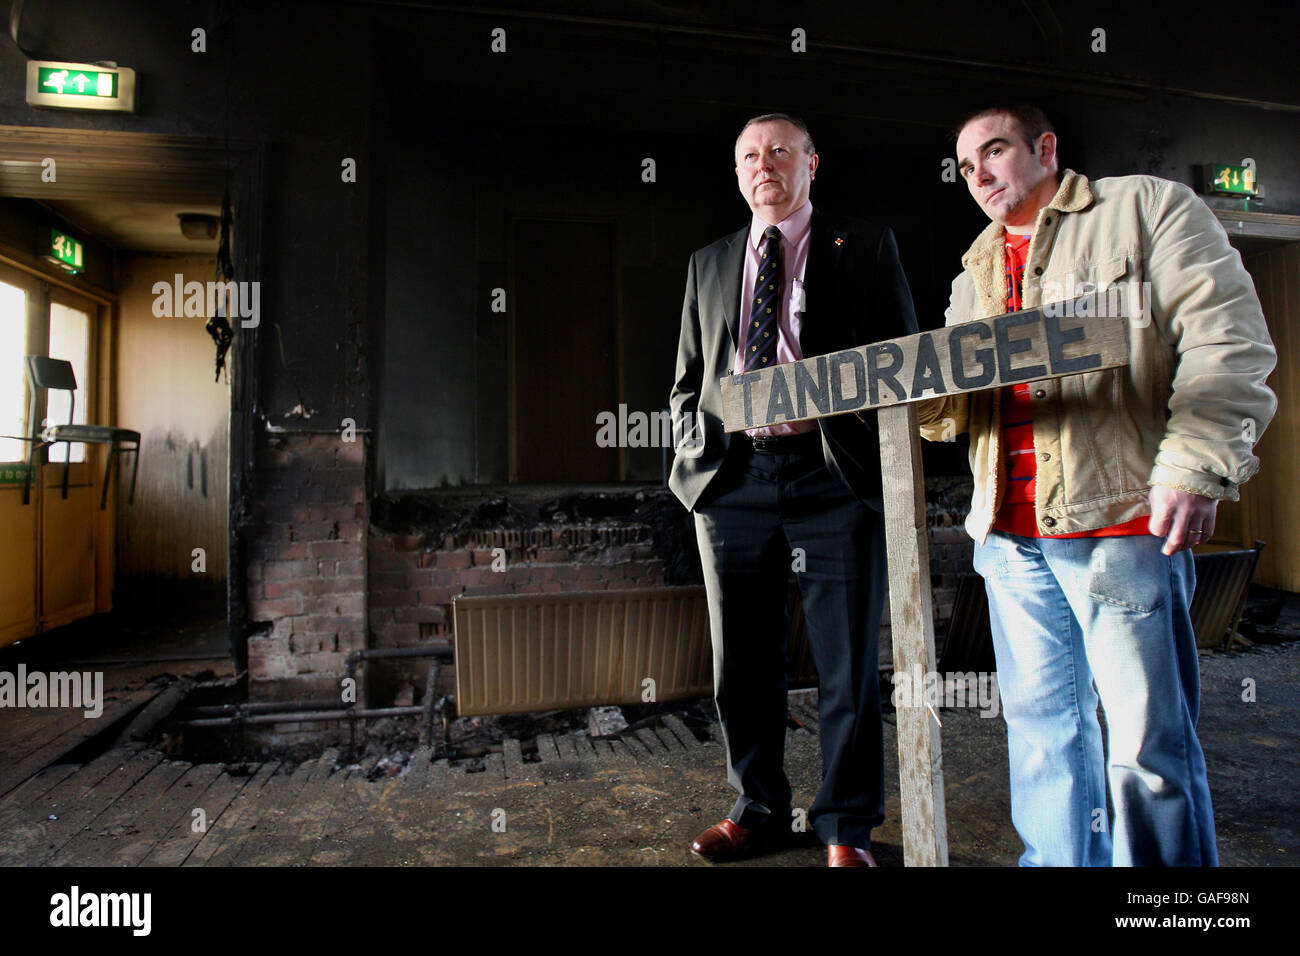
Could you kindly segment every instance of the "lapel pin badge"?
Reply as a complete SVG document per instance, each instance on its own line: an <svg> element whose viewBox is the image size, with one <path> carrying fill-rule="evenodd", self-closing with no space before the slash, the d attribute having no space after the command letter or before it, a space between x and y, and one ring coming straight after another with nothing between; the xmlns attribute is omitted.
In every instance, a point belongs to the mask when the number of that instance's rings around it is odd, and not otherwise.
<svg viewBox="0 0 1300 956"><path fill-rule="evenodd" d="M837 246L841 246L844 241L843 237L836 236L834 241Z"/></svg>

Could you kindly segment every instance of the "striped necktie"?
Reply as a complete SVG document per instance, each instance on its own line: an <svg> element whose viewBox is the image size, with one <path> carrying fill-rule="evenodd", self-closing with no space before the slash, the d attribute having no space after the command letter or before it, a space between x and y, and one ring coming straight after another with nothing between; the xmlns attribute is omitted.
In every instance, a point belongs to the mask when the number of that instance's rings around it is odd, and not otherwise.
<svg viewBox="0 0 1300 956"><path fill-rule="evenodd" d="M746 327L744 370L762 369L777 363L777 326L780 285L780 230L775 226L769 226L763 234L767 239L759 266L749 321Z"/></svg>

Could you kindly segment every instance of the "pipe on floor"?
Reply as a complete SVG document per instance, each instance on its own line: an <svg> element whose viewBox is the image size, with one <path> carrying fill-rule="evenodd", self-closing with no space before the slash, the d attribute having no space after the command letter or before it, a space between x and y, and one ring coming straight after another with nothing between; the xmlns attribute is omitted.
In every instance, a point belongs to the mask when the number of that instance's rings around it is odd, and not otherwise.
<svg viewBox="0 0 1300 956"><path fill-rule="evenodd" d="M201 718L175 721L171 726L182 727L216 727L237 724L267 724L297 722L314 722L414 715L423 714L424 708L420 705L398 707L358 709L344 709L329 711L286 712Z"/></svg>
<svg viewBox="0 0 1300 956"><path fill-rule="evenodd" d="M234 716L240 713L314 711L324 711L336 708L338 701L332 697L325 699L295 702L289 701L252 701L232 704L200 705L188 708L184 712L185 717L218 716Z"/></svg>

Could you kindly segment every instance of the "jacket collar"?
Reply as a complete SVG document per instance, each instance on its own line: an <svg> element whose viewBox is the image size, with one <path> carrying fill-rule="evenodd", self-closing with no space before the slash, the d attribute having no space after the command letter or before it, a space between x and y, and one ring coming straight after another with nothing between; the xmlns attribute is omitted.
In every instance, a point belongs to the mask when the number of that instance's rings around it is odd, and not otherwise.
<svg viewBox="0 0 1300 956"><path fill-rule="evenodd" d="M962 257L962 265L971 275L988 316L1003 313L1004 295L1002 291L1005 269L1004 228L1000 223L993 221L984 229ZM1048 209L1071 214L1081 211L1093 204L1094 196L1087 177L1066 168L1062 174L1060 185L1052 200L1037 213L1035 236Z"/></svg>

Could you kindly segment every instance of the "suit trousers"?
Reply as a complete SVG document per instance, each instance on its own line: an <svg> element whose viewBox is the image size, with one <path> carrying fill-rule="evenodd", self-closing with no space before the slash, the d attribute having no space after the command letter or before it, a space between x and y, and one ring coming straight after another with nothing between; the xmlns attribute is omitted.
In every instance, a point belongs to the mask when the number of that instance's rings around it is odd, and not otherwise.
<svg viewBox="0 0 1300 956"><path fill-rule="evenodd" d="M694 511L709 606L714 664L715 701L724 737L729 782L740 793L729 818L740 826L788 825L792 792L783 768L787 712L788 580L795 571L819 681L819 712L823 781L807 817L822 842L869 848L871 828L884 820L883 753L877 651L878 630L887 588L882 515L865 505L827 469L816 431L792 454L755 451L742 434L735 437L724 465Z"/></svg>

